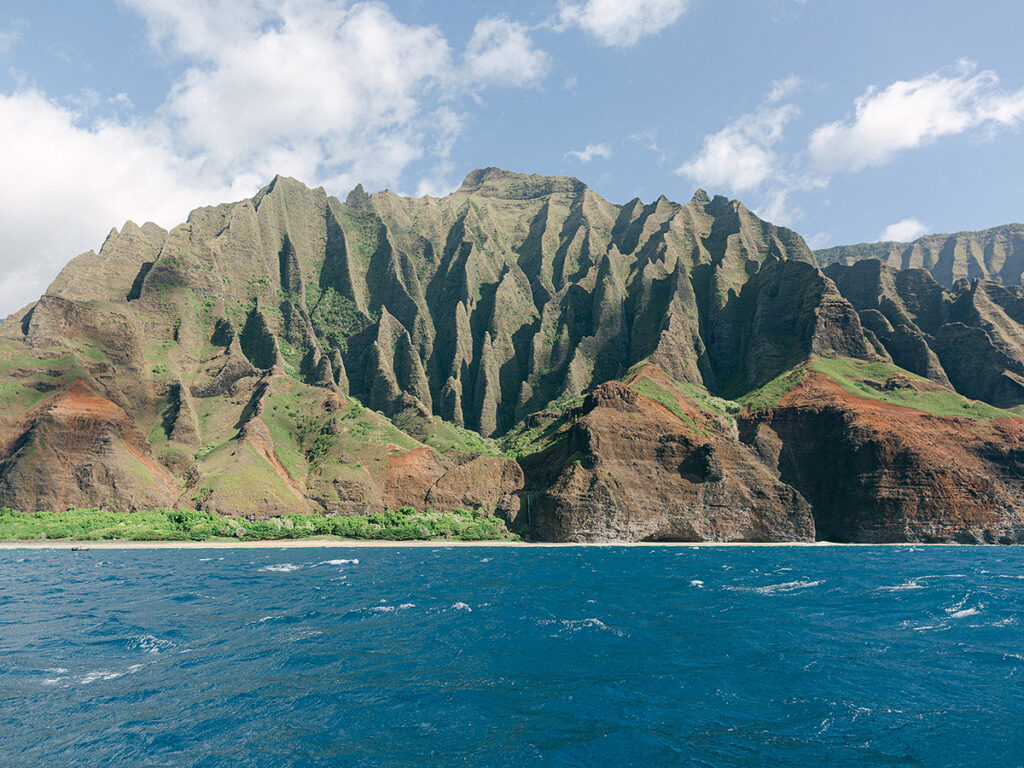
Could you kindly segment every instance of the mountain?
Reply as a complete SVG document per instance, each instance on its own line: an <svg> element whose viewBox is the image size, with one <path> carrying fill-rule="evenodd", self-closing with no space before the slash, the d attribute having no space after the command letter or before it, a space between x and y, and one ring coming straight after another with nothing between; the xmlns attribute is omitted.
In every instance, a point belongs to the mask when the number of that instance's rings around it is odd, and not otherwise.
<svg viewBox="0 0 1024 768"><path fill-rule="evenodd" d="M291 510L360 515L387 507L480 507L530 535L550 540L682 540L1024 541L1021 452L1024 447L1024 340L1021 290L983 282L946 289L922 270L898 271L873 261L822 270L799 234L760 220L739 202L697 192L689 202L609 203L577 179L518 174L491 168L471 172L457 192L438 200L352 190L344 202L280 176L249 200L196 210L172 231L130 223L111 232L101 249L72 259L38 301L0 324L0 503L27 510L93 505L132 510L175 505L262 518Z"/></svg>
<svg viewBox="0 0 1024 768"><path fill-rule="evenodd" d="M911 243L883 242L841 246L815 251L819 265L843 264L848 266L862 260L877 259L897 269L926 269L941 284L951 289L959 279L982 279L1009 285L1021 285L1024 281L1024 225L1015 223L979 231L929 235L918 238Z"/></svg>

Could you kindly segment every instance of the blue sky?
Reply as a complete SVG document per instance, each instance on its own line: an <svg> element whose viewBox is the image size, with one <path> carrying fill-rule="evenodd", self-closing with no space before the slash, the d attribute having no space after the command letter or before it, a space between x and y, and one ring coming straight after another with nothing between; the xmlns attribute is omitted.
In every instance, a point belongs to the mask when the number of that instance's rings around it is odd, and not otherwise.
<svg viewBox="0 0 1024 768"><path fill-rule="evenodd" d="M0 317L39 295L63 263L81 251L98 248L109 229L129 219L173 226L197 205L247 198L279 171L343 197L355 183L412 195L450 192L476 166L577 176L614 203L666 196L685 203L697 187L738 198L764 217L800 231L814 247L986 227L1024 219L1024 58L1019 54L1024 8L1019 2L779 0L525 0L521 2L282 0L7 0L0 18L0 160L8 178L0 190Z"/></svg>

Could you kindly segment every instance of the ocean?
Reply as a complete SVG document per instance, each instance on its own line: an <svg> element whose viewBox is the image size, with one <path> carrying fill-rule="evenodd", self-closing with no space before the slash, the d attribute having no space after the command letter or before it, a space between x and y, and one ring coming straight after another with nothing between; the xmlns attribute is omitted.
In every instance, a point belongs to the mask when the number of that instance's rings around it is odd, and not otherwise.
<svg viewBox="0 0 1024 768"><path fill-rule="evenodd" d="M1024 757L1024 549L1005 547L666 547L368 548L127 550L11 550L0 552L0 765L7 766L693 766L1020 766Z"/></svg>

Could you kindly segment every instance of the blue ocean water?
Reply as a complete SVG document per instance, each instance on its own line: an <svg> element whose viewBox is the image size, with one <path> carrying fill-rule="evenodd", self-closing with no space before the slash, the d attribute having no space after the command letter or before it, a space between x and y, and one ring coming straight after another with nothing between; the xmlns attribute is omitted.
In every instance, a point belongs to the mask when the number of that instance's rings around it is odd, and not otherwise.
<svg viewBox="0 0 1024 768"><path fill-rule="evenodd" d="M1024 765L1024 549L979 547L647 547L490 548L397 548L0 551L0 766L593 766L939 766Z"/></svg>

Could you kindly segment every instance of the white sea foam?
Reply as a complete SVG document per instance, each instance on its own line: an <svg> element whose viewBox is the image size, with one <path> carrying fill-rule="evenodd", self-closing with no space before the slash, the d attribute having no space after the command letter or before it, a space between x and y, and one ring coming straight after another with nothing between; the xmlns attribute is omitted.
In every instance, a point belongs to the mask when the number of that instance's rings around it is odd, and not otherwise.
<svg viewBox="0 0 1024 768"><path fill-rule="evenodd" d="M78 684L85 685L98 681L107 681L119 678L127 674L131 674L136 672L145 665L140 664L130 665L124 672L109 670L99 670L91 671L79 677L76 681Z"/></svg>
<svg viewBox="0 0 1024 768"><path fill-rule="evenodd" d="M415 603L403 603L398 606L400 610L405 610L410 609L415 607Z"/></svg>
<svg viewBox="0 0 1024 768"><path fill-rule="evenodd" d="M469 612L473 609L467 604L460 601L455 603L450 607L454 610Z"/></svg>
<svg viewBox="0 0 1024 768"><path fill-rule="evenodd" d="M597 618L591 617L580 619L551 619L537 621L540 626L558 625L562 628L571 632L576 632L588 629L602 631L606 631L621 637L625 634L621 631L607 626L604 622Z"/></svg>
<svg viewBox="0 0 1024 768"><path fill-rule="evenodd" d="M371 608L372 611L384 613L385 612L392 612L396 610L396 606L386 605L379 605Z"/></svg>
<svg viewBox="0 0 1024 768"><path fill-rule="evenodd" d="M690 586L698 588L702 588L704 586L704 582L698 579L690 580Z"/></svg>
<svg viewBox="0 0 1024 768"><path fill-rule="evenodd" d="M147 653L154 654L158 654L162 651L175 647L175 643L154 636L150 634L132 636L128 639L128 650L140 650Z"/></svg>
<svg viewBox="0 0 1024 768"><path fill-rule="evenodd" d="M967 617L977 615L979 614L979 610L973 607L971 608L959 610L949 614L949 618L954 619Z"/></svg>
<svg viewBox="0 0 1024 768"><path fill-rule="evenodd" d="M911 579L898 585L877 587L875 591L886 591L891 592L913 590L926 589L925 585L920 584L917 579Z"/></svg>
<svg viewBox="0 0 1024 768"><path fill-rule="evenodd" d="M335 566L349 564L359 564L359 559L332 559L330 560L322 561L317 564L320 565L330 565Z"/></svg>
<svg viewBox="0 0 1024 768"><path fill-rule="evenodd" d="M725 588L731 591L748 592L764 595L771 595L783 593L788 593L817 586L824 582L821 580L800 580L796 581L792 581L758 587L728 586Z"/></svg>
<svg viewBox="0 0 1024 768"><path fill-rule="evenodd" d="M259 569L260 571L271 572L289 573L300 569L302 566L289 563L283 563L279 564L274 564L265 566Z"/></svg>

